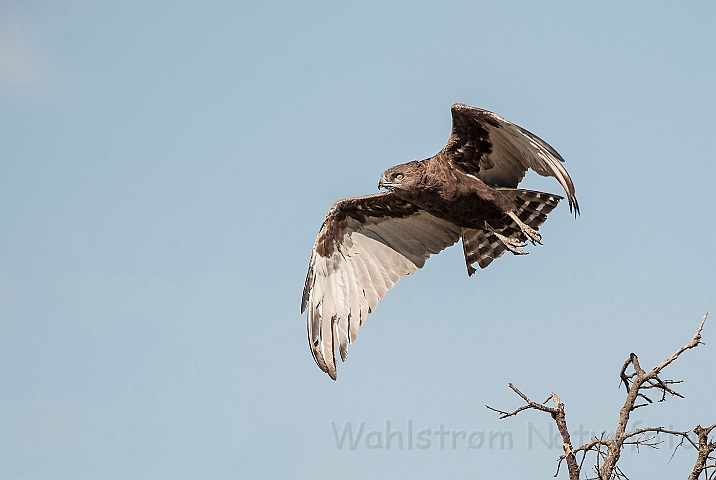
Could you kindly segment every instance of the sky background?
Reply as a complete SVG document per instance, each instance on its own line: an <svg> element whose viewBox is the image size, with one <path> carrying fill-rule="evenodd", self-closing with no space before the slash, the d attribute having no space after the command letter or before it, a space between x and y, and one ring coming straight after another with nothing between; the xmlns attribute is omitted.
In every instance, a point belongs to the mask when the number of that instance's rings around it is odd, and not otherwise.
<svg viewBox="0 0 716 480"><path fill-rule="evenodd" d="M547 2L324 3L312 2L27 2L0 2L0 475L3 479L310 478L552 478L560 448L550 448L535 435L548 436L549 416L532 411L501 421L484 404L510 410L522 404L506 385L510 381L538 402L554 390L565 403L570 430L614 431L625 392L618 388L618 371L630 352L637 352L643 366L654 366L691 338L703 313L716 310L716 192L716 4L712 2ZM299 303L311 248L325 213L336 199L374 192L384 168L433 155L444 145L450 130L450 105L456 101L489 109L541 136L560 152L575 183L582 214L576 221L562 203L542 228L544 246L530 247L528 257L505 256L468 279L459 245L429 260L423 270L397 284L367 321L334 383L313 364ZM716 422L716 329L712 318L703 331L707 345L688 352L665 372L666 378L684 379L678 398L635 411L633 426L662 425L684 430ZM670 464L668 441L660 451L625 452L620 464L630 478L683 478L696 458L693 449L679 450ZM521 185L562 194L557 181L531 175ZM403 448L367 448L385 440L386 422L403 437ZM331 422L340 434L347 424L362 437L338 449ZM416 448L416 433L430 428L430 448ZM456 435L455 449L448 434L442 450L435 432L440 426ZM512 436L512 447L488 440L496 432ZM408 423L413 431L413 449L407 449ZM473 450L459 432L473 435Z"/></svg>

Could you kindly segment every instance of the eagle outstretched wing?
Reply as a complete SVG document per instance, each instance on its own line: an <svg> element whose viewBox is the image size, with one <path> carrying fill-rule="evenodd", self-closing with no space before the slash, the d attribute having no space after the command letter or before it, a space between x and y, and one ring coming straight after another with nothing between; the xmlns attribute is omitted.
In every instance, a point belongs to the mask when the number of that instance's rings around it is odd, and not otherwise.
<svg viewBox="0 0 716 480"><path fill-rule="evenodd" d="M349 345L357 338L358 329L384 296L402 277L410 275L423 266L428 257L457 242L461 233L461 228L449 222L442 220L395 196L389 192L340 200L334 204L327 214L314 245L303 293L301 312L307 311L308 338L313 356L319 368L336 380L335 349L339 349L342 360L346 360Z"/></svg>
<svg viewBox="0 0 716 480"><path fill-rule="evenodd" d="M541 175L555 177L565 190L570 209L576 214L580 213L572 181L563 165L564 159L550 145L532 133L489 111L461 104L455 104L451 107L452 117L452 131L447 143L441 153L447 154L454 165L466 173L473 175L492 187L507 187L516 188L529 168Z"/></svg>

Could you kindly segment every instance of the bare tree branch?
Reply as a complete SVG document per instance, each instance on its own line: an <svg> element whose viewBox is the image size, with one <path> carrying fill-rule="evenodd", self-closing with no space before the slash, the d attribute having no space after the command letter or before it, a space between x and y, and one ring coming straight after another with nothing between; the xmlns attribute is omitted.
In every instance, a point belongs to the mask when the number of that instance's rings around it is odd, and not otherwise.
<svg viewBox="0 0 716 480"><path fill-rule="evenodd" d="M599 478L605 480L615 478L616 466L621 454L624 442L627 437L626 428L632 411L641 406L636 404L637 398L644 398L651 404L651 400L641 392L645 384L650 388L661 389L662 397L660 401L664 401L667 393L677 396L682 396L667 386L676 382L670 380L664 381L659 376L662 370L678 358L682 353L703 343L701 339L701 333L707 317L705 313L691 340L681 347L673 354L648 372L641 367L637 355L632 353L621 369L620 375L623 383L627 388L627 397L623 406L620 410L620 414L614 438L607 448L607 453L599 473ZM626 375L630 364L635 374Z"/></svg>
<svg viewBox="0 0 716 480"><path fill-rule="evenodd" d="M516 415L522 411L529 409L535 409L549 413L555 421L558 429L562 437L564 454L563 456L567 462L570 480L579 480L580 469L577 464L567 426L564 405L560 400L558 396L553 392L544 403L551 400L555 406L554 408L532 401L516 387L509 382L508 386L524 400L526 404L511 412L505 412L486 405L488 409L498 412L501 419ZM561 463L561 458L556 469L558 474Z"/></svg>
<svg viewBox="0 0 716 480"><path fill-rule="evenodd" d="M693 432L697 435L699 443L698 446L698 457L693 469L689 477L689 480L697 480L701 473L710 468L716 468L716 459L710 455L716 448L716 441L709 442L708 436L715 427L716 429L716 423L710 426L705 428L700 425L694 428ZM706 478L713 478L716 470ZM713 464L707 465L708 460L711 460Z"/></svg>
<svg viewBox="0 0 716 480"><path fill-rule="evenodd" d="M683 431L675 431L666 429L662 427L648 427L634 430L625 434L625 439L638 435L642 435L646 433L656 433L654 434L662 433L675 436L679 436L687 441L696 448L699 448L689 437L689 432Z"/></svg>
<svg viewBox="0 0 716 480"><path fill-rule="evenodd" d="M682 382L678 380L663 379L658 375L685 351L704 343L701 339L701 333L707 317L705 313L692 339L681 347L676 352L649 371L643 369L636 354L632 352L619 371L620 385L624 385L627 391L627 396L619 414L619 421L613 438L606 437L604 431L600 436L577 448L573 448L567 426L564 405L554 392L541 404L533 401L512 384L507 384L526 404L509 412L485 406L499 414L501 420L516 415L523 411L532 409L550 413L562 437L564 454L559 457L555 477L558 475L562 462L566 460L570 480L578 480L588 453L593 452L596 456L594 469L598 480L627 479L627 477L617 464L624 446L629 445L657 448L662 443L655 435L664 434L681 438L672 455L687 441L698 450L698 459L688 480L697 480L703 471L709 480L716 480L716 459L712 454L716 449L716 441L709 439L709 434L716 428L716 424L704 428L699 425L693 430L698 439L698 444L691 439L688 431L676 431L658 427L641 428L627 431L630 414L636 409L653 403L647 392L653 389L660 393L659 402L665 401L668 395L684 398L671 386ZM577 463L578 453L582 454L581 461ZM555 407L545 405L551 400Z"/></svg>

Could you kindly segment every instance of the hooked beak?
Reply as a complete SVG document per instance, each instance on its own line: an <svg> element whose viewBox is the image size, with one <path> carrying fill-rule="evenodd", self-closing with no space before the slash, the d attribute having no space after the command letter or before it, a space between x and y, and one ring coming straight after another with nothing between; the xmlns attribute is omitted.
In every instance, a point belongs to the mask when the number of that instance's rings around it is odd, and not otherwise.
<svg viewBox="0 0 716 480"><path fill-rule="evenodd" d="M387 181L384 176L382 176L378 183L378 189L385 188L392 186L392 182Z"/></svg>

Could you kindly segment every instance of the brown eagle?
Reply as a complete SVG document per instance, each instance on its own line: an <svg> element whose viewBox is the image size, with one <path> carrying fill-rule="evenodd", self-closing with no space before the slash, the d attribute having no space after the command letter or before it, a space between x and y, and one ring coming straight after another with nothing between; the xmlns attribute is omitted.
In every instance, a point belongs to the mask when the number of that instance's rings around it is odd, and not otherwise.
<svg viewBox="0 0 716 480"><path fill-rule="evenodd" d="M412 274L424 265L426 259L461 239L469 276L475 272L474 263L484 268L506 251L522 256L526 242L540 243L539 227L563 197L547 193L516 188L529 168L541 175L555 177L564 188L571 210L577 216L579 209L572 180L562 164L563 158L548 144L530 132L489 111L456 103L452 108L452 131L445 147L433 157L391 167L382 174L378 186L388 192L339 200L330 209L322 225L313 248L302 298L301 313L307 311L308 338L312 354L319 368L336 380L335 349L339 350L342 361L346 361L349 345L356 340L359 328L389 290L403 277Z"/></svg>

